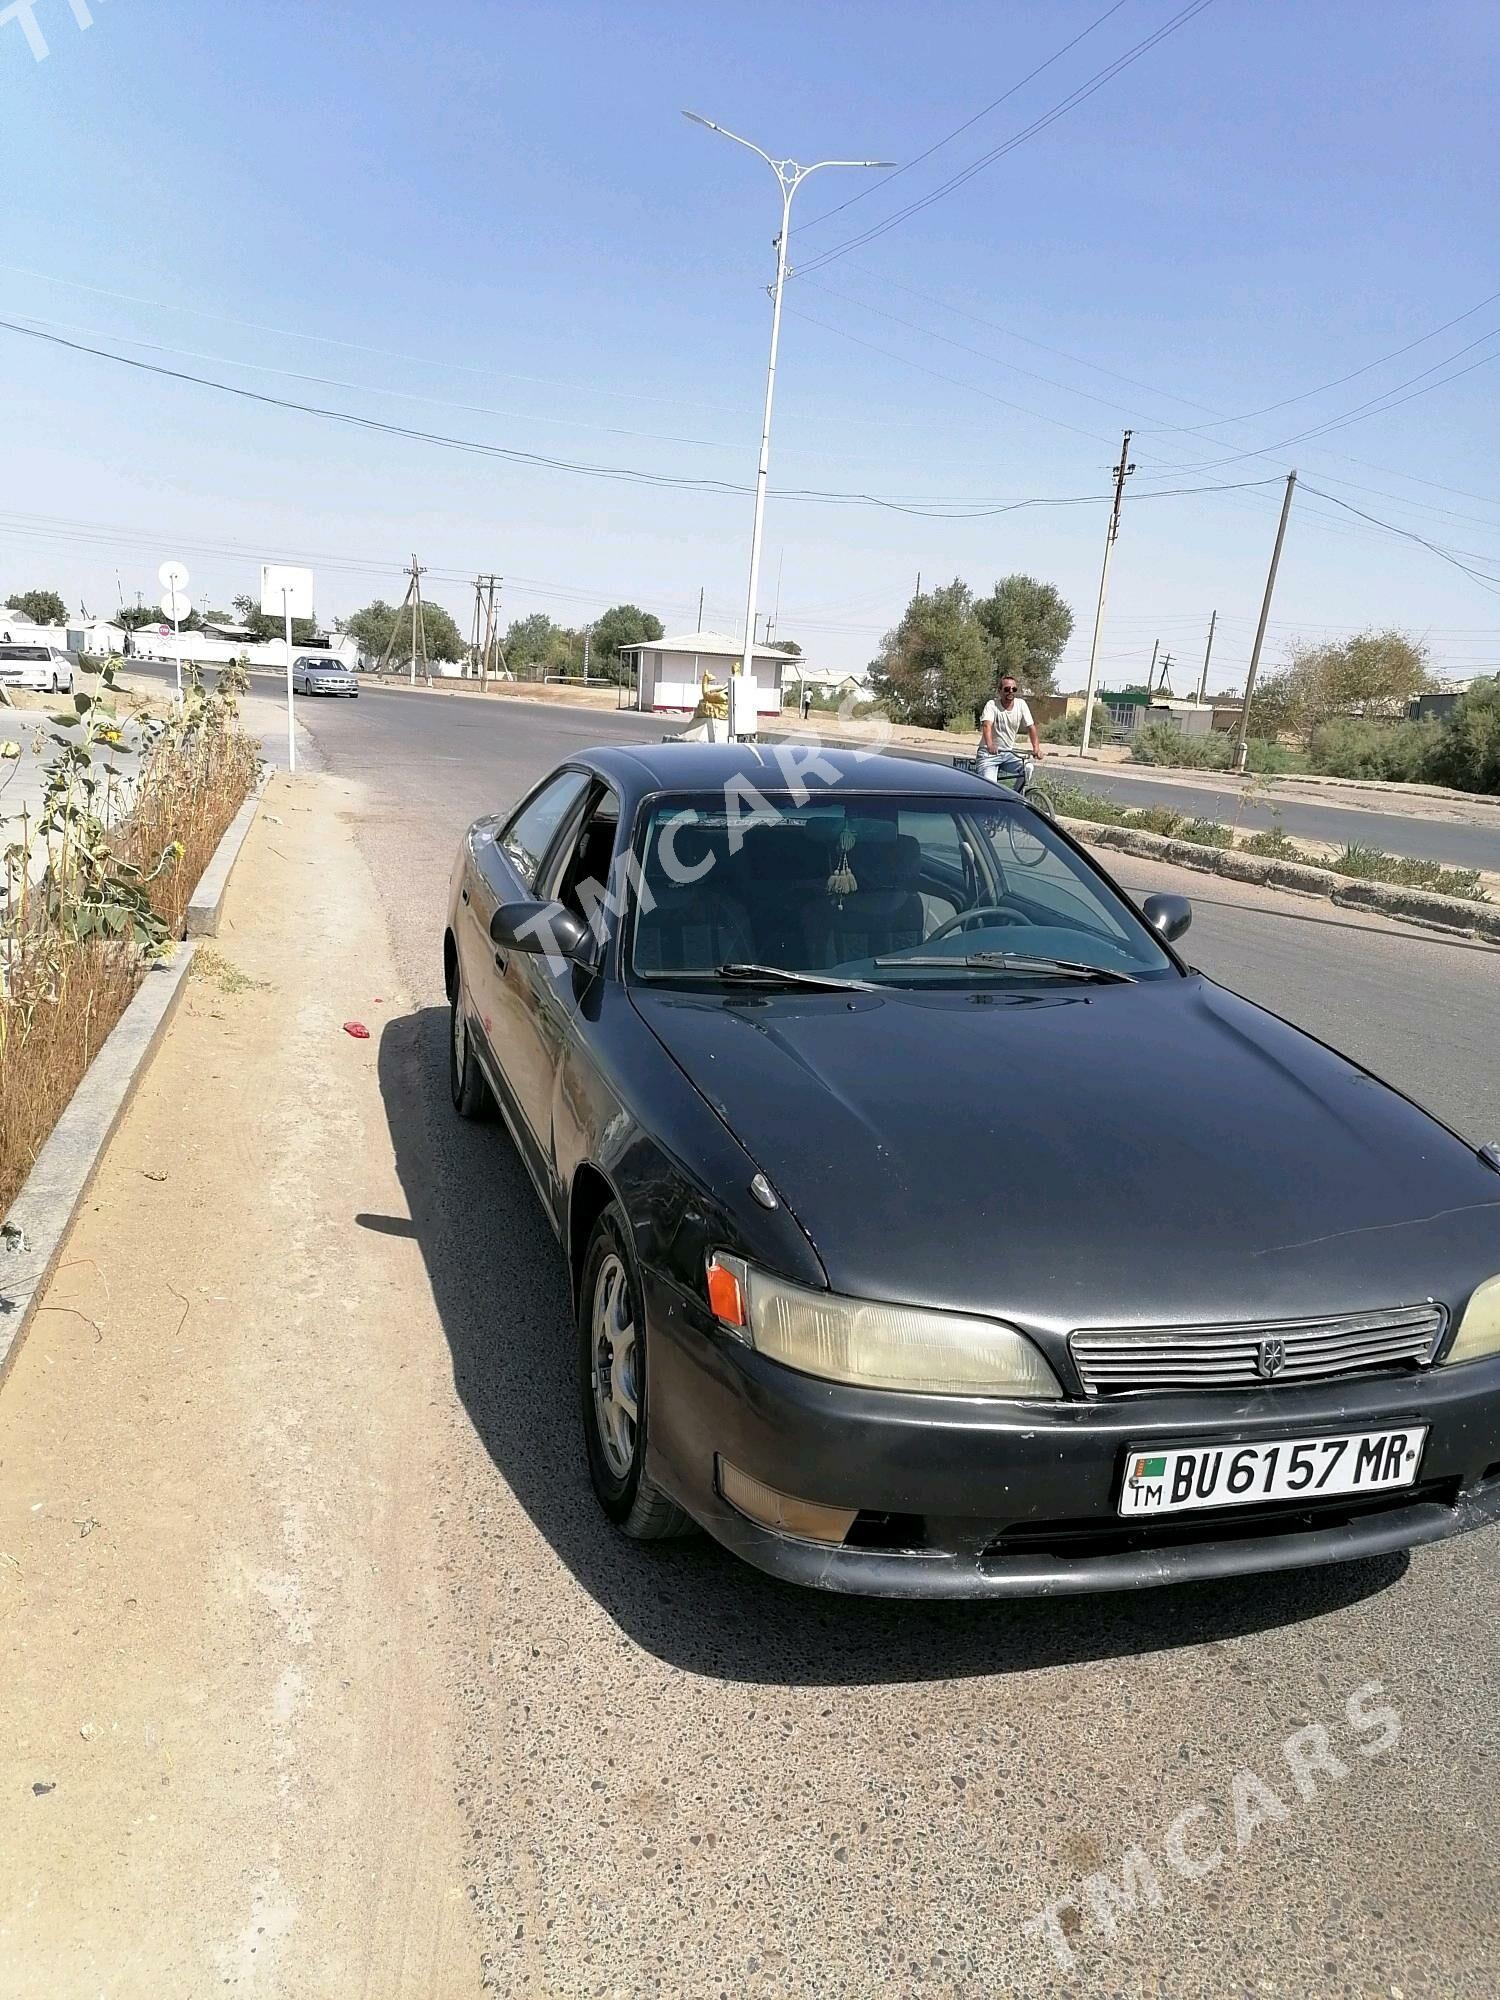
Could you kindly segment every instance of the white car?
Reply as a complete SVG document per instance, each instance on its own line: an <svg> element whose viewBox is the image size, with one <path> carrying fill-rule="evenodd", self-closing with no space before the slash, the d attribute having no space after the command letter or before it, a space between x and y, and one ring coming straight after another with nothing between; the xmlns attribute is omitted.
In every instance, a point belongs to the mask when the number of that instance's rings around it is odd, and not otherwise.
<svg viewBox="0 0 1500 2000"><path fill-rule="evenodd" d="M0 685L36 691L72 692L74 685L74 661L68 653L47 645L12 643L0 644Z"/></svg>
<svg viewBox="0 0 1500 2000"><path fill-rule="evenodd" d="M353 672L336 659L308 657L294 659L292 670L292 688L294 693L339 695L358 698L358 682Z"/></svg>

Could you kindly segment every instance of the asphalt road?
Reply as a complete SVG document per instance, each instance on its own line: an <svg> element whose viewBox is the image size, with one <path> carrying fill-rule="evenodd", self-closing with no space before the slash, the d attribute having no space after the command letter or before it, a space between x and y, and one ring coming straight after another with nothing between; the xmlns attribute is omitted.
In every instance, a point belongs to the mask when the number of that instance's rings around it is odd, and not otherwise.
<svg viewBox="0 0 1500 2000"><path fill-rule="evenodd" d="M563 1265L503 1132L460 1125L448 1108L439 939L447 875L464 824L504 806L573 745L661 733L644 719L378 695L298 707L326 768L367 788L357 826L416 1010L385 1031L380 1064L396 1158L467 1417L489 1454L484 1478L456 1488L434 1518L429 1561L449 1571L451 1646L464 1715L455 1788L467 1821L491 1988L514 1995L815 1996L1041 1994L1486 1996L1500 1982L1500 1818L1495 1811L1500 1628L1494 1531L1403 1557L1297 1575L1094 1599L930 1608L821 1597L772 1584L704 1541L648 1549L622 1543L601 1519L582 1473ZM1472 1134L1500 1135L1500 1067L1493 1059L1500 954L1132 862L1129 885L1207 886L1189 942L1202 967L1367 1059ZM974 1166L1015 1191L1009 1225L1025 1240L1024 1048L1016 1051L1016 1156ZM1299 1791L1282 1746L1308 1725L1327 1725L1331 1762ZM1345 1704L1374 1681L1399 1723L1350 1725ZM488 1553L483 1566L452 1562L444 1518L464 1521ZM1115 1903L1129 1849L1139 1850L1136 1908ZM1053 1942L1034 1918L1060 1896Z"/></svg>
<svg viewBox="0 0 1500 2000"><path fill-rule="evenodd" d="M1195 783L1184 782L1180 773L1162 774L1150 769L1091 769L1060 761L1048 767L1063 781L1131 807L1164 802L1185 813L1236 824L1251 832L1279 824L1288 835L1339 845L1354 841L1395 854L1439 861L1450 866L1500 872L1500 815L1491 815L1487 824L1473 824L1460 819L1413 817L1302 798L1269 800L1205 778ZM586 739L594 742L616 726L616 718L590 710ZM131 662L130 671L169 683L172 669ZM641 718L633 726L658 737L669 727L658 718ZM257 692L270 690L270 676L255 676ZM390 698L389 690L366 689L377 700ZM298 698L298 710L311 705L311 698ZM624 716L617 719L620 727L632 726Z"/></svg>

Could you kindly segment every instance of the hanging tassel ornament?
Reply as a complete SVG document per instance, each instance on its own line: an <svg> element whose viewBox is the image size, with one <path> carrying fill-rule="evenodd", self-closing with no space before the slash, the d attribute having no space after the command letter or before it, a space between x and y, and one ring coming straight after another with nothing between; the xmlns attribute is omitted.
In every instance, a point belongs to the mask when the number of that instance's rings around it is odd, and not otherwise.
<svg viewBox="0 0 1500 2000"><path fill-rule="evenodd" d="M850 866L848 857L854 845L854 833L846 826L840 834L840 858L837 866L827 879L827 890L830 896L836 899L841 909L844 898L857 892L858 884Z"/></svg>

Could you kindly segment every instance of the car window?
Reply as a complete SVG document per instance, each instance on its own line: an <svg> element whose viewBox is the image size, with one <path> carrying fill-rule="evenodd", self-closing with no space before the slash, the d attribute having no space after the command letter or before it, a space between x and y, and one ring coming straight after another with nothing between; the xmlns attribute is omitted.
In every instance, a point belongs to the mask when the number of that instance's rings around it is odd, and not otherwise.
<svg viewBox="0 0 1500 2000"><path fill-rule="evenodd" d="M13 645L0 648L0 658L12 661L49 661L52 655L47 647Z"/></svg>
<svg viewBox="0 0 1500 2000"><path fill-rule="evenodd" d="M498 845L527 886L534 889L542 860L563 819L589 783L586 773L568 771L559 774L546 784L522 806L498 836Z"/></svg>
<svg viewBox="0 0 1500 2000"><path fill-rule="evenodd" d="M1172 977L1174 964L1139 917L1041 820L1024 808L873 794L804 804L772 798L767 815L726 812L723 800L674 799L654 805L646 825L631 963L637 976L712 980L722 966L739 961L793 972L831 974L895 986L968 987L1051 975L1007 961L1063 960L1135 978Z"/></svg>
<svg viewBox="0 0 1500 2000"><path fill-rule="evenodd" d="M560 842L536 891L541 897L556 900L587 923L591 921L611 889L610 872L619 826L619 800L608 787L599 786L588 802L571 836Z"/></svg>

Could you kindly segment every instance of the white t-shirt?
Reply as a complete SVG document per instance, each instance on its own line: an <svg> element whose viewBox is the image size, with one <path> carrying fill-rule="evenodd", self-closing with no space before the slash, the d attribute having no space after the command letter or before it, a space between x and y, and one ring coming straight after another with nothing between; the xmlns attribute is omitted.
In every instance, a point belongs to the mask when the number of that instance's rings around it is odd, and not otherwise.
<svg viewBox="0 0 1500 2000"><path fill-rule="evenodd" d="M1025 700L1018 695L1007 710L993 698L986 702L981 715L981 729L986 722L993 726L996 747L1002 751L1012 751L1020 733L1031 729L1033 725L1032 715ZM981 733L980 750L984 749L984 739Z"/></svg>

